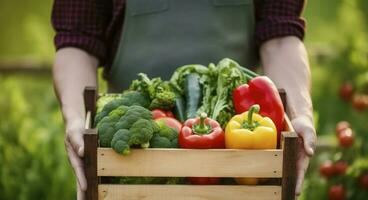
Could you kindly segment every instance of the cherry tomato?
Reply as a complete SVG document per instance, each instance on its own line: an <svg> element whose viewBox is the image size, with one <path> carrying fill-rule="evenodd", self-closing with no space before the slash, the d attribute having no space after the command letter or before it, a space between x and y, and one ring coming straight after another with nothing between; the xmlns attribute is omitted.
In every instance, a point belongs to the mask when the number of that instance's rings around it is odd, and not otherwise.
<svg viewBox="0 0 368 200"><path fill-rule="evenodd" d="M342 132L340 131L346 130L344 129L350 128L350 123L346 121L341 121L337 123L336 128L336 132L337 136Z"/></svg>
<svg viewBox="0 0 368 200"><path fill-rule="evenodd" d="M334 166L334 170L336 174L343 175L345 174L348 167L349 166L347 162L345 161L339 161L335 163Z"/></svg>
<svg viewBox="0 0 368 200"><path fill-rule="evenodd" d="M353 85L351 83L347 82L343 83L340 87L339 93L341 98L345 101L349 101L351 98L353 94Z"/></svg>
<svg viewBox="0 0 368 200"><path fill-rule="evenodd" d="M368 173L362 173L364 174L360 175L358 181L359 179L359 185L363 188L367 189L368 191Z"/></svg>
<svg viewBox="0 0 368 200"><path fill-rule="evenodd" d="M328 194L329 200L344 200L345 198L345 190L343 186L341 185L334 185L330 187L329 190Z"/></svg>
<svg viewBox="0 0 368 200"><path fill-rule="evenodd" d="M354 141L354 137L353 132L351 128L348 128L340 132L340 134L338 136L339 141L340 145L341 146L345 148L351 147L353 145Z"/></svg>
<svg viewBox="0 0 368 200"><path fill-rule="evenodd" d="M333 164L330 160L326 161L322 164L320 166L320 174L326 178L328 178L333 177L336 173L335 174L335 169Z"/></svg>
<svg viewBox="0 0 368 200"><path fill-rule="evenodd" d="M358 94L353 96L353 100L352 103L354 108L358 111L364 111L368 106L368 96L366 95L360 95Z"/></svg>
<svg viewBox="0 0 368 200"><path fill-rule="evenodd" d="M160 126L160 123L164 124L172 128L177 130L179 133L182 127L182 124L177 120L173 118L169 117L162 117L155 120Z"/></svg>
<svg viewBox="0 0 368 200"><path fill-rule="evenodd" d="M215 185L219 183L220 182L220 178L216 178L202 177L188 177L187 179L191 184L198 185Z"/></svg>

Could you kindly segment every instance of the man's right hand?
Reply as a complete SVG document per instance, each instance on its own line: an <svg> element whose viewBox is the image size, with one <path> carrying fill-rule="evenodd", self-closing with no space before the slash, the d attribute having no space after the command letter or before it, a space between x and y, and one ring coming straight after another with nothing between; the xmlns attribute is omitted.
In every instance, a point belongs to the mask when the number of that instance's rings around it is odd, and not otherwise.
<svg viewBox="0 0 368 200"><path fill-rule="evenodd" d="M87 187L87 183L84 171L83 162L82 158L84 155L84 142L83 137L84 125L84 121L83 119L81 120L75 120L70 123L72 124L66 124L65 143L65 147L68 155L69 161L74 170L75 175L77 180L78 198L78 200L80 199L84 199L84 192L86 191Z"/></svg>
<svg viewBox="0 0 368 200"><path fill-rule="evenodd" d="M78 190L77 194L78 200L84 200L84 193L87 188L87 183L84 171L82 158L84 153L84 143L83 139L84 127L85 113L83 93L86 86L97 86L97 70L98 60L84 51L76 48L66 47L57 51L53 68L54 87L59 100L65 124L65 145L69 160L74 170L77 180L77 186Z"/></svg>

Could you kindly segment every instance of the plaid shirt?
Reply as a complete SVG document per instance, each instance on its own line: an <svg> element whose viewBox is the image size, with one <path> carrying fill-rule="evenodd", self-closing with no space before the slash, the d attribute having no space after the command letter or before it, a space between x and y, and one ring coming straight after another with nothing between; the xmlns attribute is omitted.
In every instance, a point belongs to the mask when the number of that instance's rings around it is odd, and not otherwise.
<svg viewBox="0 0 368 200"><path fill-rule="evenodd" d="M54 40L56 49L67 47L76 47L82 49L95 56L99 59L101 65L110 66L116 51L122 27L124 14L125 0L55 0L52 12L52 23L56 33ZM304 0L255 0L256 16L256 40L258 44L273 38L292 35L303 39L304 36L305 22L300 16L303 10L304 4Z"/></svg>

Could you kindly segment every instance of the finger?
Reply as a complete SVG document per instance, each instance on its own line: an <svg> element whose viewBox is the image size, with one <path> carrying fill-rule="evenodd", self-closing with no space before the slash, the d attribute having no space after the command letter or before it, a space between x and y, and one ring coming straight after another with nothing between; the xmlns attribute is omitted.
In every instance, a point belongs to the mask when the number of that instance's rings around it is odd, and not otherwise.
<svg viewBox="0 0 368 200"><path fill-rule="evenodd" d="M82 191L86 191L87 187L87 183L86 178L84 172L83 163L81 159L74 151L74 150L69 142L66 142L68 156L69 158L69 160L74 170L75 175L77 178L79 186Z"/></svg>
<svg viewBox="0 0 368 200"><path fill-rule="evenodd" d="M303 135L303 141L304 149L307 155L309 156L313 156L316 144L316 137L314 131L306 130Z"/></svg>
<svg viewBox="0 0 368 200"><path fill-rule="evenodd" d="M304 151L300 151L300 152L298 156L297 167L297 179L295 193L296 195L300 195L302 188L305 176L305 173L308 167L309 163L309 158L305 153Z"/></svg>
<svg viewBox="0 0 368 200"><path fill-rule="evenodd" d="M85 200L85 192L81 190L80 186L79 185L77 180L77 200Z"/></svg>
<svg viewBox="0 0 368 200"><path fill-rule="evenodd" d="M73 148L76 153L77 151L77 153L79 157L83 157L84 155L84 146L83 133L82 131L84 130L80 130L80 131L69 132L68 135L69 140L72 145Z"/></svg>
<svg viewBox="0 0 368 200"><path fill-rule="evenodd" d="M292 121L293 126L295 130L298 134L303 140L304 145L303 146L308 156L312 156L314 154L316 142L316 135L315 130L312 125L307 118L303 117L298 117Z"/></svg>

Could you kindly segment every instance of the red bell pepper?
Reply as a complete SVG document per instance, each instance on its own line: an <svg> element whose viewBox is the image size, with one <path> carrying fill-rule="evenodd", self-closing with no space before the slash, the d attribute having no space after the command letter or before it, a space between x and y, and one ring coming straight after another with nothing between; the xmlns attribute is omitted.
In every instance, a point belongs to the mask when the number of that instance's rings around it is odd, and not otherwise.
<svg viewBox="0 0 368 200"><path fill-rule="evenodd" d="M276 87L272 81L268 77L264 76L259 76L252 79L246 84L241 85L234 89L233 94L233 102L236 114L239 114L249 110L250 107L255 104L259 104L261 108L260 115L268 117L272 119L276 126L278 132L277 137L278 145L280 141L280 134L284 127L284 109L281 98Z"/></svg>
<svg viewBox="0 0 368 200"><path fill-rule="evenodd" d="M181 148L202 149L221 148L225 148L225 137L224 132L218 122L214 120L207 118L206 114L202 113L199 118L188 119L184 124L179 135L178 141ZM221 178L197 177L189 177L188 179L191 184L208 185L218 184Z"/></svg>
<svg viewBox="0 0 368 200"><path fill-rule="evenodd" d="M225 148L224 132L218 122L214 120L207 118L206 114L202 113L200 117L189 119L184 123L178 138L179 142L179 146L182 148L204 149L219 148Z"/></svg>

